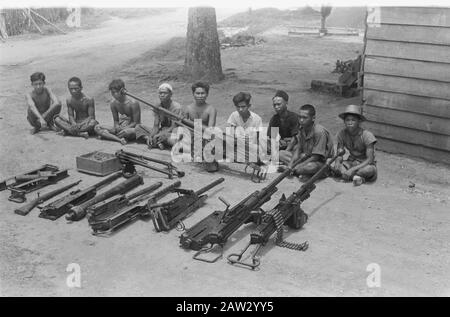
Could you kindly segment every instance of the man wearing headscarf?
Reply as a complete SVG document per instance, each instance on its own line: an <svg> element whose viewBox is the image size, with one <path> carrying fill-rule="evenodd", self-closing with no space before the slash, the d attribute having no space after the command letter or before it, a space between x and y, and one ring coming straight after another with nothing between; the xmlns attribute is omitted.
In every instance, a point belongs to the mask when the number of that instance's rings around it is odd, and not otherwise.
<svg viewBox="0 0 450 317"><path fill-rule="evenodd" d="M177 140L171 138L172 132L177 126L170 117L161 112L159 113L155 113L153 128L141 124L136 126L136 136L137 140L144 140L147 144L149 148L153 148L157 147L163 149L167 147L171 147L175 144ZM183 115L182 106L178 103L172 100L173 89L171 85L167 83L162 83L158 89L158 95L161 102L156 106L164 108L178 115Z"/></svg>

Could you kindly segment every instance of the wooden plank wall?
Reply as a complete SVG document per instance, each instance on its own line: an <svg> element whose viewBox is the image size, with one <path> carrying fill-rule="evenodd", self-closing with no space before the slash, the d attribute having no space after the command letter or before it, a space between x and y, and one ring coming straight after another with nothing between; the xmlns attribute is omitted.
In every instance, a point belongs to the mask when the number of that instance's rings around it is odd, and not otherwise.
<svg viewBox="0 0 450 317"><path fill-rule="evenodd" d="M368 120L366 127L374 133L379 140L377 148L391 152L407 154L450 164L450 8L381 7L379 24L368 23L366 32L363 70L364 74L363 96L364 104L364 112Z"/></svg>

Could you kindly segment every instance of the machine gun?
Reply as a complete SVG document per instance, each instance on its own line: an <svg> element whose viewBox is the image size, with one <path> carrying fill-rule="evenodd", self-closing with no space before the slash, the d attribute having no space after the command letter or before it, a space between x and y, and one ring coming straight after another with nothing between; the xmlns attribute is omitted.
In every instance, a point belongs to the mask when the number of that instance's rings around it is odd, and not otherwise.
<svg viewBox="0 0 450 317"><path fill-rule="evenodd" d="M78 181L70 184L50 192L43 195L38 195L38 197L25 205L22 206L16 209L15 208L15 213L20 215L25 216L30 213L33 208L39 204L44 202L73 187L77 185L82 181L80 180Z"/></svg>
<svg viewBox="0 0 450 317"><path fill-rule="evenodd" d="M80 220L85 217L87 212L87 208L97 203L105 200L113 196L126 193L127 192L142 184L143 184L143 179L140 175L135 175L125 180L119 184L110 189L79 205L72 207L66 215L66 219L70 221L76 221Z"/></svg>
<svg viewBox="0 0 450 317"><path fill-rule="evenodd" d="M93 206L88 210L89 214L89 223L91 226L94 235L107 234L111 232L116 228L139 217L146 216L149 214L146 206L141 204L143 200L148 199L148 203L154 204L160 198L170 192L175 188L180 186L182 182L178 181L153 194L149 198L146 193L150 193L150 188L160 184L160 182L148 188L127 197L123 195Z"/></svg>
<svg viewBox="0 0 450 317"><path fill-rule="evenodd" d="M171 118L178 125L188 129L192 133L196 133L195 126L193 121L186 118L162 107L153 105L139 97L130 93L123 87L120 92L124 95L126 95L150 107L154 112L158 113L162 113L167 116ZM255 182L259 182L265 179L266 175L261 165L255 165L247 164L246 169L249 167L253 169L251 180ZM223 145L228 137L234 138L234 136L228 136L225 132L221 135L215 135L215 138L220 139ZM208 127L202 124L202 140L206 130ZM244 149L244 153L238 147L236 150L244 158L246 154Z"/></svg>
<svg viewBox="0 0 450 317"><path fill-rule="evenodd" d="M140 203L147 198L148 195L158 188L162 186L162 182L158 182L135 193L128 195L121 195L113 197L103 202L101 202L88 208L87 215L89 224L93 230L93 234L95 235L99 233L110 233L117 227L122 225L127 222L132 220L138 216L141 211L142 207Z"/></svg>
<svg viewBox="0 0 450 317"><path fill-rule="evenodd" d="M257 190L231 209L229 209L230 205L222 197L218 198L228 207L223 211L216 211L211 214L183 233L180 238L180 243L182 247L187 249L198 250L198 252L194 255L194 259L212 263L217 261L222 255L222 254L212 260L199 258L200 254L210 252L215 245L223 246L231 235L241 226L245 223L252 222L258 223L260 217L251 212L258 210L264 203L270 200L272 195L278 190L276 186L292 172L287 170L281 174L267 186L261 190ZM207 244L211 245L208 247L203 247Z"/></svg>
<svg viewBox="0 0 450 317"><path fill-rule="evenodd" d="M39 217L52 220L56 220L57 219L68 212L74 206L79 205L91 199L96 196L98 189L112 182L121 176L121 172L118 172L105 179L83 190L78 189L61 198L50 203L42 208Z"/></svg>
<svg viewBox="0 0 450 317"><path fill-rule="evenodd" d="M0 191L8 189L12 192L8 200L19 203L22 203L26 201L26 194L39 189L45 186L57 183L59 181L69 176L67 169L61 170L56 166L48 164L46 164L38 168L21 174L19 174L1 181L0 182Z"/></svg>
<svg viewBox="0 0 450 317"><path fill-rule="evenodd" d="M184 230L184 226L181 221L186 218L189 214L195 211L203 204L207 197L207 195L201 195L204 193L214 187L223 182L225 178L221 178L194 192L193 190L179 189L174 190L179 196L176 198L164 203L156 204L148 204L148 210L150 214L156 231L158 232L171 230L178 225L179 223Z"/></svg>
<svg viewBox="0 0 450 317"><path fill-rule="evenodd" d="M186 174L182 171L178 171L176 167L171 163L156 159L146 156L124 151L125 150L118 150L115 155L121 162L124 166L123 170L124 176L130 175L134 175L136 172L134 165L138 165L167 175L171 180L175 176L181 178ZM161 169L153 166L148 163L151 162L160 164L165 166L167 170Z"/></svg>
<svg viewBox="0 0 450 317"><path fill-rule="evenodd" d="M250 241L246 247L239 253L230 254L227 258L230 264L239 264L254 269L260 265L260 261L257 255L259 251L268 241L273 234L277 231L276 243L278 246L300 251L305 251L308 247L308 241L300 244L283 241L283 223L294 229L301 229L307 221L308 217L301 207L301 203L310 197L311 192L316 188L315 183L337 158L346 152L341 151L336 155L307 181L295 192L286 199L284 194L277 205L270 211L264 214L261 224L259 224L254 232L250 234ZM252 263L248 263L241 261L242 257L250 246L255 244L258 245L252 256Z"/></svg>

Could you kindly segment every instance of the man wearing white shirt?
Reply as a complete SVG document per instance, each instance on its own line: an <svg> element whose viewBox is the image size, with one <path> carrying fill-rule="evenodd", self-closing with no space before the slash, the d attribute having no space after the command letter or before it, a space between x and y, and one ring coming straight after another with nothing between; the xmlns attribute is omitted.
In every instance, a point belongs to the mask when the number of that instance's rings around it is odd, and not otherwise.
<svg viewBox="0 0 450 317"><path fill-rule="evenodd" d="M236 110L230 116L227 121L227 124L235 129L235 138L237 142L236 146L243 146L239 144L249 144L249 151L254 151L255 158L257 155L258 133L260 128L262 128L262 120L260 116L249 110L251 106L251 94L244 92L240 92L233 97L233 102L236 108ZM248 162L249 158L247 149L245 152L245 161Z"/></svg>

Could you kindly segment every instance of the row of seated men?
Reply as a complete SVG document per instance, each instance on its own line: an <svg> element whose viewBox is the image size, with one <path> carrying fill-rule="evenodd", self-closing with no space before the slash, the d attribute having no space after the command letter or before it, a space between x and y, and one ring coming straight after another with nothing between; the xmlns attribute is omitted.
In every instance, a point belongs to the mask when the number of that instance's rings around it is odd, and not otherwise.
<svg viewBox="0 0 450 317"><path fill-rule="evenodd" d="M170 136L177 126L173 120L163 113L156 113L152 127L141 124L141 111L139 103L121 92L125 85L121 79L115 79L108 85L113 99L110 105L114 125L110 127L98 123L95 119L95 101L84 94L81 80L75 76L68 80L68 88L70 95L66 100L68 119L61 115L61 103L51 89L45 86L45 75L39 71L30 76L33 90L27 94L28 113L27 120L33 127L33 134L44 128L51 129L66 135L87 137L91 135L125 144L133 140L145 142L150 148L157 147L162 149L171 147L178 141ZM316 122L316 111L314 106L309 104L303 105L298 114L288 110L289 95L284 91L278 90L273 97L272 102L275 113L269 122L267 132L269 140L276 137L279 143L279 160L297 176L311 175L318 171L333 154L333 139L328 130ZM337 150L346 149L349 153L348 159L338 158L331 170L331 174L346 181L353 181L354 185L375 181L377 174L374 146L377 140L373 134L361 126L361 122L365 120L360 106L350 105L339 116L343 121L344 127L337 135ZM157 106L162 107L176 114L191 120L200 119L203 125L209 127L216 126L217 109L207 102L209 91L209 84L202 82L197 82L192 85L193 103L184 107L172 99L173 89L168 83L161 84L157 90L160 102ZM229 127L241 127L244 131L250 128L260 129L264 124L260 116L251 110L251 94L241 91L232 98L236 111L232 112L227 121ZM271 127L278 128L278 136L271 136Z"/></svg>

